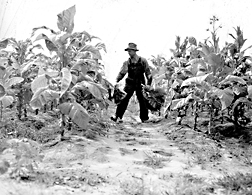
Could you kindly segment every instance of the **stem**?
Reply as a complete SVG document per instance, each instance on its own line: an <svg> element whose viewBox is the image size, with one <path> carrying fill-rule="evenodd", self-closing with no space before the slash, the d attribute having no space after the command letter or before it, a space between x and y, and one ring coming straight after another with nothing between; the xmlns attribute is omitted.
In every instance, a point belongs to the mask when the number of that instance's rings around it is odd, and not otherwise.
<svg viewBox="0 0 252 195"><path fill-rule="evenodd" d="M25 106L24 109L24 117L27 118L27 110Z"/></svg>
<svg viewBox="0 0 252 195"><path fill-rule="evenodd" d="M21 120L22 114L22 107L23 101L23 97L22 93L23 95L23 91L20 84L20 91L17 95L18 99L17 106L18 115L18 119Z"/></svg>
<svg viewBox="0 0 252 195"><path fill-rule="evenodd" d="M213 100L211 100L211 104L209 105L210 117L208 127L208 132L209 136L211 133L211 129L213 125L213 117L214 119L213 114L214 116L213 107Z"/></svg>
<svg viewBox="0 0 252 195"><path fill-rule="evenodd" d="M54 102L52 100L51 105L51 112L53 110Z"/></svg>
<svg viewBox="0 0 252 195"><path fill-rule="evenodd" d="M225 123L224 122L224 114L222 110L221 115L221 124Z"/></svg>
<svg viewBox="0 0 252 195"><path fill-rule="evenodd" d="M44 107L44 113L46 113L47 109L47 104L45 104Z"/></svg>
<svg viewBox="0 0 252 195"><path fill-rule="evenodd" d="M68 120L68 131L72 130L72 121L70 117Z"/></svg>
<svg viewBox="0 0 252 195"><path fill-rule="evenodd" d="M178 112L178 118L177 116L178 122L177 120L179 126L180 124L181 126L182 121L182 117L181 110L180 108Z"/></svg>
<svg viewBox="0 0 252 195"><path fill-rule="evenodd" d="M2 105L2 101L0 101L0 119L2 122L2 109L3 109Z"/></svg>
<svg viewBox="0 0 252 195"><path fill-rule="evenodd" d="M196 130L197 128L197 120L199 115L198 114L198 109L199 111L198 106L198 102L195 103L194 117L194 128L192 129Z"/></svg>
<svg viewBox="0 0 252 195"><path fill-rule="evenodd" d="M62 114L61 117L62 118L61 123L61 137L63 137L65 132L66 121L66 117L65 114Z"/></svg>

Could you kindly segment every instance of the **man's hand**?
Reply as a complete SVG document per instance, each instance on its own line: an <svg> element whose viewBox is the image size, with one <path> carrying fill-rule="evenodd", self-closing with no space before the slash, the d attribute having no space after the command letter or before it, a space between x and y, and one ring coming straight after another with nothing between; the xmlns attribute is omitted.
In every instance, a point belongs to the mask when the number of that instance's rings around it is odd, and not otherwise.
<svg viewBox="0 0 252 195"><path fill-rule="evenodd" d="M151 86L150 85L146 85L145 88L147 90L151 90Z"/></svg>
<svg viewBox="0 0 252 195"><path fill-rule="evenodd" d="M148 91L152 88L151 87L150 85L143 85L142 83L142 87L146 90Z"/></svg>

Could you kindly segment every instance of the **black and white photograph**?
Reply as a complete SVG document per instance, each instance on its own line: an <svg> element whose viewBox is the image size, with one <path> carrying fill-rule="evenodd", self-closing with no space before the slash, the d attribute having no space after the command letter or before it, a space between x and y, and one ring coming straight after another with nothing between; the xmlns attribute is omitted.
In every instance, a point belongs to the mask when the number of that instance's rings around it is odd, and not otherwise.
<svg viewBox="0 0 252 195"><path fill-rule="evenodd" d="M252 195L252 22L251 18L252 0L51 0L0 0L0 195Z"/></svg>

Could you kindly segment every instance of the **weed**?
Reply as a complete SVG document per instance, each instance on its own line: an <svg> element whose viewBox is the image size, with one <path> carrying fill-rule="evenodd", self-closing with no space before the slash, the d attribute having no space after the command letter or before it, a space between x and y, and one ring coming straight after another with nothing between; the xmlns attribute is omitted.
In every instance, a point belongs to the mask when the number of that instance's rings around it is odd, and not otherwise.
<svg viewBox="0 0 252 195"><path fill-rule="evenodd" d="M29 179L33 179L36 177L36 173L38 169L38 164L39 160L41 162L44 156L40 154L40 151L39 146L36 142L30 141L26 139L19 141L14 139L7 142L9 147L5 149L5 150L7 154L11 154L15 157L13 159L5 160L3 161L3 165L1 168L5 171L0 172L3 174L7 172L8 171L10 178L16 179L19 180Z"/></svg>

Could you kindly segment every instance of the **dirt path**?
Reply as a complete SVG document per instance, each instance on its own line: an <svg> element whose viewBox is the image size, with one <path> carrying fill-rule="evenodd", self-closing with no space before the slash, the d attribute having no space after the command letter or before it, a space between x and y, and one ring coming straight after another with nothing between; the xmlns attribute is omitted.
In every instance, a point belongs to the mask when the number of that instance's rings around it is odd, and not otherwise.
<svg viewBox="0 0 252 195"><path fill-rule="evenodd" d="M80 135L80 133L70 135L71 139L67 141L63 141L52 147L43 147L42 153L45 155L43 161L38 165L41 173L35 182L17 182L8 178L6 175L0 176L0 181L1 195L10 194L42 195L53 194L57 195L74 194L93 194L97 195L102 194L114 195L123 194L142 195L173 194L197 194L200 190L201 194L221 194L218 189L212 187L212 183L227 173L231 173L242 172L246 173L251 171L251 166L244 162L238 160L231 155L222 143L216 143L202 134L194 131L187 127L178 127L168 120L160 120L155 115L151 115L153 123L148 123L142 124L138 122L137 116L134 116L128 111L123 124L112 124L107 137L100 136L95 139L88 139Z"/></svg>

